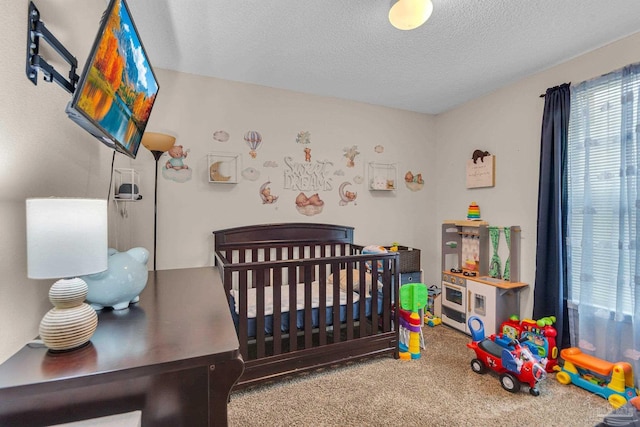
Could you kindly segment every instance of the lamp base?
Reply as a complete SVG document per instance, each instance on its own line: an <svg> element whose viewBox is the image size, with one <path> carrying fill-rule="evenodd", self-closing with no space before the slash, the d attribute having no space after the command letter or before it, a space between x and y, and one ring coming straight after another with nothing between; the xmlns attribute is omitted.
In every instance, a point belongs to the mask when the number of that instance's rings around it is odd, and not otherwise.
<svg viewBox="0 0 640 427"><path fill-rule="evenodd" d="M96 311L89 305L84 303L88 290L87 284L81 279L58 280L51 288L48 296L55 307L45 314L40 324L39 331L40 337L45 345L50 349L56 351L66 351L82 346L88 342L96 330L98 321Z"/></svg>
<svg viewBox="0 0 640 427"><path fill-rule="evenodd" d="M39 330L40 337L45 345L50 349L56 351L69 350L80 347L89 342L97 327L98 319L95 311L89 304L83 303L77 307L67 308L53 308L42 319Z"/></svg>

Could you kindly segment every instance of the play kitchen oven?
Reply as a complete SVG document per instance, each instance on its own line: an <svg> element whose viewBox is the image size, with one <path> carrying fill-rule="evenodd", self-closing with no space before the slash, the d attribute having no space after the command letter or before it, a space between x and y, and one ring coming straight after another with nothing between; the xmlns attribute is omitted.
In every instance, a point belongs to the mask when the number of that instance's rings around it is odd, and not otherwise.
<svg viewBox="0 0 640 427"><path fill-rule="evenodd" d="M467 291L466 286L466 278L454 274L442 273L442 280L441 294L442 316L443 320L446 324L465 332L466 324Z"/></svg>

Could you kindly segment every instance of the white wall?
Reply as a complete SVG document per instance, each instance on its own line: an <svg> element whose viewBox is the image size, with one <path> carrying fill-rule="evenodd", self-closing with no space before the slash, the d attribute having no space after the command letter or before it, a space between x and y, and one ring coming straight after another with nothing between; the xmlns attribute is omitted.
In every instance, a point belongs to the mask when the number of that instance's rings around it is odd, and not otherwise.
<svg viewBox="0 0 640 427"><path fill-rule="evenodd" d="M320 222L356 226L356 242L364 244L389 244L394 241L421 248L430 236L426 235L427 227L434 219L434 182L435 158L428 155L434 148L433 116L296 93L163 70L157 70L161 90L148 129L171 133L177 137L177 143L191 150L184 162L192 169L192 179L182 184L159 176L158 219L158 269L212 265L213 230L249 224L283 222ZM284 189L284 157L291 156L296 162L304 163L303 145L295 142L298 131L310 131L312 162L325 159L334 163L331 169L332 190L303 191L308 196L317 192L325 203L322 213L314 216L304 216L296 210L295 199L301 190ZM142 202L135 204L135 232L140 231L140 243L151 249L154 159L146 149L141 149L138 158L130 164L141 173ZM257 181L242 180L237 184L208 183L207 154L211 152L233 152L241 154L242 168L253 167L262 174ZM365 163L372 160L398 163L400 178L396 192L369 192L365 183L358 185L353 182L353 175L368 176L368 168ZM401 180L407 170L423 172L426 184L422 191L410 192ZM242 135L249 130L258 130L264 139L253 160ZM339 205L338 187L344 181L352 182L349 189L358 193L355 204ZM280 198L273 204L263 204L258 189L265 181L270 181L271 192ZM356 145L361 154L356 156L356 168L347 168L343 148ZM224 143L214 141L212 134L223 129L231 135L229 141ZM278 168L264 167L264 161L277 161ZM382 154L373 152L376 145L385 146ZM169 158L166 154L160 161L161 169ZM332 175L337 170L344 172L343 176Z"/></svg>
<svg viewBox="0 0 640 427"><path fill-rule="evenodd" d="M578 83L635 62L640 61L640 32L629 37L530 77L436 117L437 141L436 159L437 221L448 219L463 218L469 203L474 200L480 205L482 218L497 226L520 225L522 229L521 280L531 285L530 291L523 293L522 301L523 315L531 316L533 307L532 290L535 279L535 268L537 221L537 203L540 145L540 134L544 101L540 96L548 88L569 82ZM494 188L466 189L465 176L465 162L476 148L485 149L496 156L496 184ZM439 224L433 224L433 233L438 230Z"/></svg>

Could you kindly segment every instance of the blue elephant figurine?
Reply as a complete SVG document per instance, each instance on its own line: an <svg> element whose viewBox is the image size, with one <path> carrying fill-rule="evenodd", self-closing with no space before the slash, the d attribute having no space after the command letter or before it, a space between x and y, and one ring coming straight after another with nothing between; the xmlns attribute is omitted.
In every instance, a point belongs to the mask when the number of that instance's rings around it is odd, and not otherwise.
<svg viewBox="0 0 640 427"><path fill-rule="evenodd" d="M110 247L108 251L108 269L102 272L81 277L88 284L87 302L96 310L100 310L106 307L111 307L115 310L120 310L128 308L129 304L138 302L140 294L147 284L148 272L146 265L149 258L149 251L141 247L136 247L124 252L120 252Z"/></svg>

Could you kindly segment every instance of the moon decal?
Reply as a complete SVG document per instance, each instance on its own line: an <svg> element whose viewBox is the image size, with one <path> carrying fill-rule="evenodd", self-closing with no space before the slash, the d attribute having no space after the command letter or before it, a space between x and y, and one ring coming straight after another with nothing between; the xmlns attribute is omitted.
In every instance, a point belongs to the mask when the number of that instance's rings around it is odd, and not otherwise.
<svg viewBox="0 0 640 427"><path fill-rule="evenodd" d="M347 181L344 181L339 187L338 191L340 198L339 204L340 206L344 206L348 204L350 202L354 202L354 205L357 197L357 193L355 192L351 192L345 189L346 186L351 185L351 183Z"/></svg>
<svg viewBox="0 0 640 427"><path fill-rule="evenodd" d="M219 161L212 163L209 168L210 178L213 181L218 181L225 182L230 180L232 176L226 176L220 173L220 166L222 162L223 161Z"/></svg>
<svg viewBox="0 0 640 427"><path fill-rule="evenodd" d="M270 181L266 181L268 182L263 183L260 188L259 191L260 196L262 200L263 204L271 204L275 203L278 199L278 196L273 195L272 196L270 186L269 188Z"/></svg>

